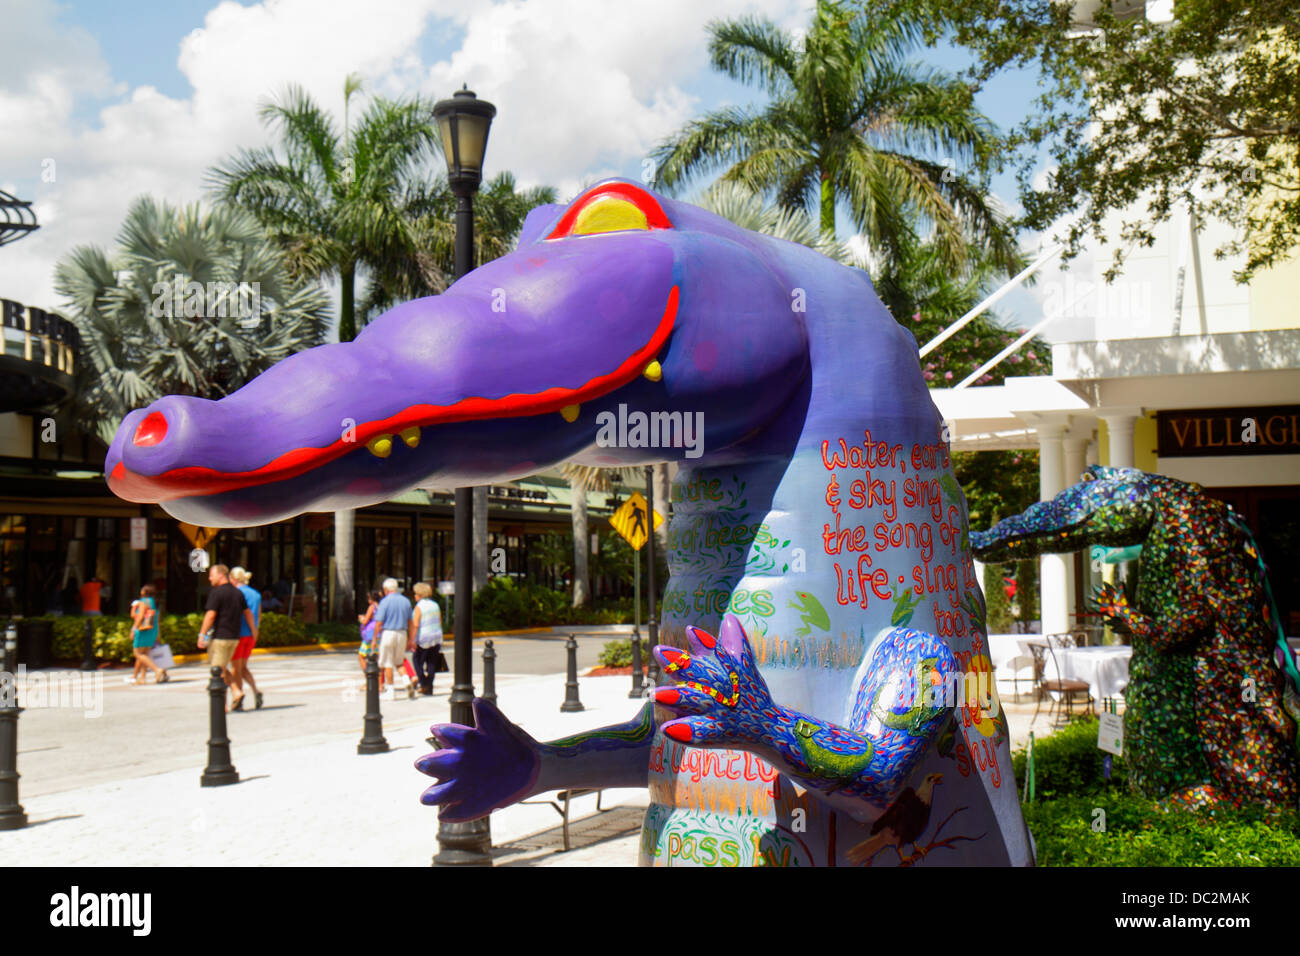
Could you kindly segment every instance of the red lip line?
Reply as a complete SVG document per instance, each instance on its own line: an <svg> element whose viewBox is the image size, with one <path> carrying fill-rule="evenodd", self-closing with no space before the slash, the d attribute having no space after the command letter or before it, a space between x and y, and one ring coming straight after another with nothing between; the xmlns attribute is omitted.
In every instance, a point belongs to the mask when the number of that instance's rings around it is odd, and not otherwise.
<svg viewBox="0 0 1300 956"><path fill-rule="evenodd" d="M201 466L180 467L152 477L131 472L119 460L108 479L114 493L127 500L149 502L220 493L291 478L357 449L379 434L395 434L407 428L492 418L543 414L591 400L634 379L662 348L672 330L679 302L679 287L671 287L663 315L651 338L612 372L593 378L578 388L554 387L535 393L517 393L494 399L469 397L447 406L416 404L393 416L358 426L355 441L348 442L341 439L323 448L301 448L285 453L253 471L228 473Z"/></svg>

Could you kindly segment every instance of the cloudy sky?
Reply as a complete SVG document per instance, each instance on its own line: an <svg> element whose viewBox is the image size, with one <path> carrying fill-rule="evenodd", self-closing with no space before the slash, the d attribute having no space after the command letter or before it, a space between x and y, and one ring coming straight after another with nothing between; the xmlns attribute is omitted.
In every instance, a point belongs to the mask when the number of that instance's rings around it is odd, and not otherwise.
<svg viewBox="0 0 1300 956"><path fill-rule="evenodd" d="M4 56L0 60L0 187L34 203L42 229L0 251L0 296L54 309L53 264L78 243L110 245L133 198L147 192L177 204L203 198L203 172L242 146L260 146L269 140L256 115L259 104L292 82L301 85L324 106L341 114L343 77L358 71L369 95L444 97L465 83L497 105L486 173L510 169L524 185L552 184L566 200L585 184L613 174L637 178L652 147L693 117L722 105L759 103L762 94L717 75L708 68L705 25L712 19L759 13L792 30L806 25L812 0L265 0L260 3L206 0L124 3L0 0L0 22L5 24ZM980 107L1005 129L1022 116L1034 91L1023 78L1007 77L982 94ZM1012 297L1004 316L1027 325L1041 314L1031 294ZM919 55L949 68L959 65L950 50ZM994 183L997 193L1010 200L1015 186L1008 175Z"/></svg>

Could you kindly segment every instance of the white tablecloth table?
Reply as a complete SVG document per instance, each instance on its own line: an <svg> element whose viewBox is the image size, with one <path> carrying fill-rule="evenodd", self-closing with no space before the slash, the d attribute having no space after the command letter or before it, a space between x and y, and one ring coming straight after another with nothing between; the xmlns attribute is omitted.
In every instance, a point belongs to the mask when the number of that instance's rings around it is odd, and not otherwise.
<svg viewBox="0 0 1300 956"><path fill-rule="evenodd" d="M1019 643L1020 635L1006 634L990 634L987 638L987 645L990 659L995 671L1000 672L1007 670L1011 661L1018 657L1029 657L1028 652L1023 649Z"/></svg>
<svg viewBox="0 0 1300 956"><path fill-rule="evenodd" d="M1080 680L1088 683L1094 700L1098 701L1118 695L1128 683L1128 664L1132 649L1127 646L1100 646L1096 647L1059 648L1054 652L1062 678ZM989 634L987 640L988 652L999 681L1010 682L1014 676L1032 677L1032 646L1047 646L1046 636L1031 634ZM1057 668L1053 663L1053 654L1046 654L1044 680L1057 678Z"/></svg>
<svg viewBox="0 0 1300 956"><path fill-rule="evenodd" d="M1105 698L1117 696L1127 685L1131 646L1102 646L1056 650L1062 678L1084 681L1088 683L1094 700L1099 702Z"/></svg>

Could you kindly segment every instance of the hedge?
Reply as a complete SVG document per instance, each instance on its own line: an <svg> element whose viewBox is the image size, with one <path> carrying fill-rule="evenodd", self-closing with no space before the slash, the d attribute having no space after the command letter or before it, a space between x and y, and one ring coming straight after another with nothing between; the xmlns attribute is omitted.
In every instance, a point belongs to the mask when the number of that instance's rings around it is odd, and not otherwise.
<svg viewBox="0 0 1300 956"><path fill-rule="evenodd" d="M1097 748L1098 722L1095 718L1080 718L1070 723L1053 734L1035 740L1035 789L1038 797L1049 799L1057 795L1088 794L1117 789L1126 791L1128 780L1126 769L1122 757L1112 757L1111 783L1107 784L1103 778L1103 761L1106 754ZM1013 753L1012 762L1018 792L1023 794L1027 752L1023 748Z"/></svg>
<svg viewBox="0 0 1300 956"><path fill-rule="evenodd" d="M1300 813L1290 811L1269 813L1261 808L1197 810L1171 806L1130 791L1123 758L1114 757L1110 783L1102 779L1103 752L1096 747L1097 720L1083 718L1034 743L1036 801L1023 805L1024 818L1035 838L1039 866L1300 866ZM1019 792L1023 793L1026 753L1023 748L1013 755L1013 767Z"/></svg>
<svg viewBox="0 0 1300 956"><path fill-rule="evenodd" d="M614 668L631 667L633 662L632 645L631 639L617 639L606 642L601 649L598 659L599 664L604 667ZM644 655L645 651L643 646L643 663L645 663Z"/></svg>
<svg viewBox="0 0 1300 956"><path fill-rule="evenodd" d="M1035 837L1039 866L1300 866L1300 814L1292 812L1270 817L1260 810L1218 810L1211 814L1183 809L1166 809L1157 802L1133 793L1114 791L1109 794L1071 795L1024 805L1025 820ZM1093 829L1104 823L1104 830Z"/></svg>
<svg viewBox="0 0 1300 956"><path fill-rule="evenodd" d="M95 655L101 659L128 663L133 658L130 617L121 616L81 617L77 615L43 618L52 622L54 631L53 658L66 660L81 659L83 652L84 630L86 620L93 622ZM315 643L301 622L273 612L266 612L261 615L258 646L279 647ZM197 637L203 616L200 612L184 615L164 615L160 616L161 640L170 645L174 655L197 652Z"/></svg>
<svg viewBox="0 0 1300 956"><path fill-rule="evenodd" d="M519 583L506 576L496 576L474 595L474 630L497 630L577 624L589 625L630 623L632 619L631 601L612 602L602 607L586 606L574 609L567 593L527 582Z"/></svg>
<svg viewBox="0 0 1300 956"><path fill-rule="evenodd" d="M613 602L601 607L572 608L566 593L530 583L519 584L506 577L495 577L474 596L474 630L502 630L572 624L618 624L632 621L631 601ZM94 649L98 658L128 663L132 658L130 620L127 616L63 616L39 618L51 621L54 629L53 658L78 661L82 656L85 620L94 622ZM360 638L357 624L331 621L305 625L300 621L272 612L262 613L258 645L264 648L307 644L359 642ZM197 635L203 615L197 612L184 615L165 614L160 617L161 638L177 654L197 652Z"/></svg>

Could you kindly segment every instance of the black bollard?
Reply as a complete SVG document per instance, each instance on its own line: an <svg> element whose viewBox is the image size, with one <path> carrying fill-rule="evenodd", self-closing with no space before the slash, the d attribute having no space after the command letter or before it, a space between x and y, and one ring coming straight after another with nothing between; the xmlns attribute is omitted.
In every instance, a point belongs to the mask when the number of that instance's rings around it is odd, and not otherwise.
<svg viewBox="0 0 1300 956"><path fill-rule="evenodd" d="M492 639L486 639L482 656L483 660L483 691L482 698L496 705L497 697L495 689L495 661L497 657Z"/></svg>
<svg viewBox="0 0 1300 956"><path fill-rule="evenodd" d="M92 618L86 618L84 622L83 653L83 659L80 670L85 671L93 671L97 669L97 665L94 652L94 623Z"/></svg>
<svg viewBox="0 0 1300 956"><path fill-rule="evenodd" d="M208 761L201 778L201 786L208 787L239 783L239 774L231 762L230 741L227 736L225 704L227 688L222 676L222 668L213 666L208 690L210 698L210 738L208 742Z"/></svg>
<svg viewBox="0 0 1300 956"><path fill-rule="evenodd" d="M357 747L358 754L374 754L388 752L389 746L382 732L382 716L380 710L378 682L379 670L377 653L367 656L365 675L366 679L366 713L364 719L364 730L363 737Z"/></svg>
<svg viewBox="0 0 1300 956"><path fill-rule="evenodd" d="M25 813L18 801L17 743L18 719L21 709L18 705L16 678L13 671L13 662L16 650L16 631L12 623L6 628L4 653L5 671L0 676L0 830L12 830L25 827L28 821Z"/></svg>
<svg viewBox="0 0 1300 956"><path fill-rule="evenodd" d="M640 634L634 634L631 640L632 666L632 685L628 698L640 698L644 696L644 686L642 670L642 648Z"/></svg>
<svg viewBox="0 0 1300 956"><path fill-rule="evenodd" d="M567 670L566 693L565 699L560 708L562 712L579 712L585 709L579 698L579 690L577 674L577 641L573 635L569 635L566 645L567 655Z"/></svg>

